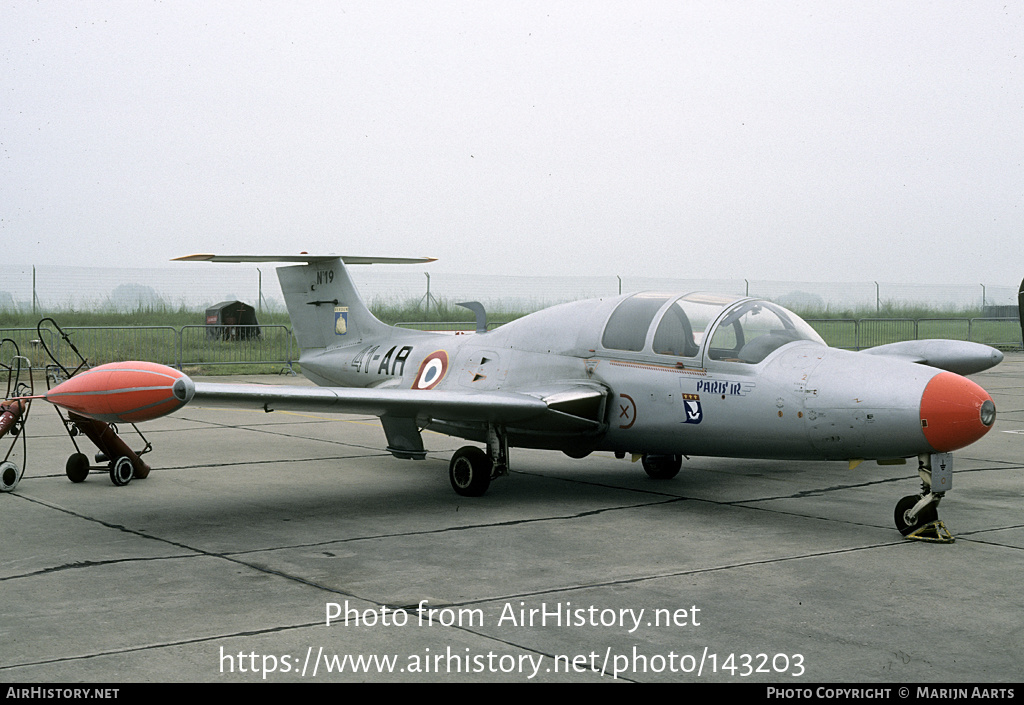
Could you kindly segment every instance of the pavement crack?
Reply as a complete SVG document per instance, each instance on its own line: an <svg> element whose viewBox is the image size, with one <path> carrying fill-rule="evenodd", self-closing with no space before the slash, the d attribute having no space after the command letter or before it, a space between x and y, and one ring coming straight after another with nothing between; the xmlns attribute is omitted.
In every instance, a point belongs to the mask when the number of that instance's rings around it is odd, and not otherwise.
<svg viewBox="0 0 1024 705"><path fill-rule="evenodd" d="M234 556L300 548L314 548L323 546L395 538L452 533L482 529L497 528L556 521L565 521L612 512L650 507L678 502L688 499L681 497L673 497L661 501L615 506L569 514L510 520L498 522L479 523L403 532L385 533L327 540L315 542L252 549L224 554Z"/></svg>

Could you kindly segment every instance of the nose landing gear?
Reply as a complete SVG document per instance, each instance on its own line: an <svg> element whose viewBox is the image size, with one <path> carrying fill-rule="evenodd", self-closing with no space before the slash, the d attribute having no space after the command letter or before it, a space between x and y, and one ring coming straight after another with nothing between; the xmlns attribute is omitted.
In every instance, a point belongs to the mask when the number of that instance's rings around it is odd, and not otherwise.
<svg viewBox="0 0 1024 705"><path fill-rule="evenodd" d="M922 494L905 496L897 503L894 513L894 523L901 534L910 539L939 543L951 543L956 540L938 517L937 508L946 491L952 487L952 455L948 453L939 453L919 456L919 466L918 471L922 481Z"/></svg>

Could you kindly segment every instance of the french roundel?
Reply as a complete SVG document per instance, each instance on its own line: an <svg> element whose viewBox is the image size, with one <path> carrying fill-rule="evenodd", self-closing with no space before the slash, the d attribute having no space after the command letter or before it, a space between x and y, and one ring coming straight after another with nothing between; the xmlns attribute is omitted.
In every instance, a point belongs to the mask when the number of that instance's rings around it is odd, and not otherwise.
<svg viewBox="0 0 1024 705"><path fill-rule="evenodd" d="M420 367L413 385L413 389L427 390L432 389L443 379L447 371L449 360L447 354L443 349L430 354L425 358Z"/></svg>

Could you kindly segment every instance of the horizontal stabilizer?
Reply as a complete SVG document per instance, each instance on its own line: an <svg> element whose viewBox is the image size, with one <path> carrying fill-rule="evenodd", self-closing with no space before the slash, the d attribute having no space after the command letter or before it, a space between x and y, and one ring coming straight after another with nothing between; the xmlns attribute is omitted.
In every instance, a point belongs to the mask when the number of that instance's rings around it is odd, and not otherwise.
<svg viewBox="0 0 1024 705"><path fill-rule="evenodd" d="M963 375L968 375L988 369L1000 363L1004 357L1002 352L989 346L974 342L938 339L899 342L875 347L864 350L864 354L888 356L922 364Z"/></svg>
<svg viewBox="0 0 1024 705"><path fill-rule="evenodd" d="M426 257L412 258L346 256L330 254L317 254L302 253L290 255L233 255L195 254L171 259L174 261L200 261L234 263L248 262L259 263L279 262L286 263L316 263L340 259L346 264L421 264L433 262L438 258Z"/></svg>

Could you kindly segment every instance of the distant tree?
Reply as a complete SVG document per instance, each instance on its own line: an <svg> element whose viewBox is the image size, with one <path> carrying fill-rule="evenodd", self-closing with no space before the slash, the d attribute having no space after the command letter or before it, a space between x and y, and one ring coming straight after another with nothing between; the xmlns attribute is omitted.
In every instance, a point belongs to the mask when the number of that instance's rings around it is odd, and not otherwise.
<svg viewBox="0 0 1024 705"><path fill-rule="evenodd" d="M802 291L794 291L773 299L777 303L790 309L805 311L822 311L826 308L824 299L818 295Z"/></svg>
<svg viewBox="0 0 1024 705"><path fill-rule="evenodd" d="M0 310L5 311L11 311L11 312L20 310L20 308L10 293L6 291L0 291Z"/></svg>
<svg viewBox="0 0 1024 705"><path fill-rule="evenodd" d="M162 307L164 303L162 299L152 287L140 284L131 283L120 285L114 288L110 295L109 300L112 307L119 311L129 311L141 309L150 309Z"/></svg>

